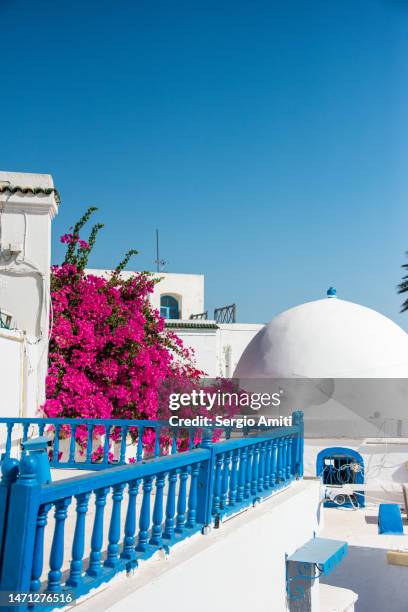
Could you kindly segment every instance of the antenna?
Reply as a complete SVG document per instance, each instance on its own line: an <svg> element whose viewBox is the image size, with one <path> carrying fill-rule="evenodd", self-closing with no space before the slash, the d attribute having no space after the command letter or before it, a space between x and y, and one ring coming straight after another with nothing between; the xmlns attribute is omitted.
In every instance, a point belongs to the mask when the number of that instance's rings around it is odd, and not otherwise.
<svg viewBox="0 0 408 612"><path fill-rule="evenodd" d="M166 265L166 261L162 259L160 259L159 252L159 231L160 230L156 229L156 260L153 262L156 263L157 268L157 272L160 272L162 268Z"/></svg>

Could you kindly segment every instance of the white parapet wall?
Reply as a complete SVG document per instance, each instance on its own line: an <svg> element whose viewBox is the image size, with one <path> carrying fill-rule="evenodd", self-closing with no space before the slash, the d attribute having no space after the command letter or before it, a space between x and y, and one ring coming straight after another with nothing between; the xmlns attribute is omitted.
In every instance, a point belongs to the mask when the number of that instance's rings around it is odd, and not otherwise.
<svg viewBox="0 0 408 612"><path fill-rule="evenodd" d="M50 298L50 282L51 222L58 210L59 199L51 175L9 172L0 172L0 307L3 322L16 331L11 336L3 333L0 338L0 358L3 370L1 374L2 402L0 416L34 416L45 398L45 378L47 369ZM18 343L19 348L13 347L12 342Z"/></svg>
<svg viewBox="0 0 408 612"><path fill-rule="evenodd" d="M78 605L81 611L108 610L116 612L127 612L131 609L159 611L164 610L176 610L180 612L205 612L209 610L243 612L254 610L258 612L283 612L287 610L286 591L286 555L290 555L312 537L319 530L320 508L320 490L319 481L295 481L288 489L277 494L259 505L231 518L205 536L198 534L173 548L167 558L160 554L141 565L130 578L120 577ZM312 591L312 612L319 612L319 582L315 581Z"/></svg>

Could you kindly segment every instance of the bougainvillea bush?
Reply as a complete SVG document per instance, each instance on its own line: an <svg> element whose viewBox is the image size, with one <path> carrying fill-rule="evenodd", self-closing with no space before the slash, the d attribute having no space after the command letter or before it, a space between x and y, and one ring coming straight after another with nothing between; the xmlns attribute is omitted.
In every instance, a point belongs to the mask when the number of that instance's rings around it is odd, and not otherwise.
<svg viewBox="0 0 408 612"><path fill-rule="evenodd" d="M42 409L46 417L93 418L154 419L166 417L164 404L158 401L164 386L188 387L203 374L194 365L193 354L174 333L165 330L163 320L149 302L156 280L148 273L136 273L124 280L121 273L135 251L129 251L115 270L106 278L87 274L85 269L98 232L102 227L99 223L92 228L88 241L80 239L80 232L95 209L90 208L69 234L62 235L61 240L67 247L64 262L52 268L51 285L52 313L48 376L46 382L46 401ZM86 447L86 429L78 427L76 432L77 442ZM147 445L152 443L153 432L146 431L143 442ZM94 435L105 433L97 430Z"/></svg>

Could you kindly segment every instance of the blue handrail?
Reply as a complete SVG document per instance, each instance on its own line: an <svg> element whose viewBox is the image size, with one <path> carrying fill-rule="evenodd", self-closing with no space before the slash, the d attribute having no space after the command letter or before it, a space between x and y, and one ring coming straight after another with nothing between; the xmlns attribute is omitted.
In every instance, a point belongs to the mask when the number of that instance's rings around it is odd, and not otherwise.
<svg viewBox="0 0 408 612"><path fill-rule="evenodd" d="M50 463L53 468L71 468L93 470L130 463L138 462L145 458L171 454L194 448L194 435L198 429L192 427L188 428L170 427L167 420L100 419L62 418L0 417L0 445L3 451L2 460L13 456L13 446L18 448L21 443L32 437L46 435L50 438L49 453ZM223 438L229 439L234 429L233 427L223 427ZM245 436L258 429L247 427L239 432Z"/></svg>
<svg viewBox="0 0 408 612"><path fill-rule="evenodd" d="M303 475L303 421L300 413L295 413L292 427L282 427L255 436L212 443L207 434L200 447L181 453L142 460L132 465L121 465L48 484L41 484L38 479L35 455L25 454L20 461L10 458L3 461L0 491L0 507L3 511L0 518L0 593L24 592L32 595L55 594L53 603L41 609L48 610L64 605L61 595L80 597L123 570L129 572L137 566L139 560L148 558L160 549L168 550L170 546L213 524L217 526L226 515L230 516L268 497ZM45 532L50 535L51 545L49 559L44 558ZM17 610L28 610L28 600L17 605ZM64 565L64 550L72 550ZM74 515L67 512L72 504L75 509ZM91 529L84 530L86 518ZM123 506L125 521L121 522ZM90 550L89 556L85 557L85 550ZM66 528L71 520L71 529Z"/></svg>
<svg viewBox="0 0 408 612"><path fill-rule="evenodd" d="M157 457L168 452L175 453L180 449L193 448L192 430L171 428L166 421L110 419L34 418L25 418L1 417L0 422L0 436L5 429L3 448L3 459L12 456L12 448L30 437L48 435L50 439L49 457L51 466L55 468L100 469L112 466L141 461L145 457L153 456Z"/></svg>

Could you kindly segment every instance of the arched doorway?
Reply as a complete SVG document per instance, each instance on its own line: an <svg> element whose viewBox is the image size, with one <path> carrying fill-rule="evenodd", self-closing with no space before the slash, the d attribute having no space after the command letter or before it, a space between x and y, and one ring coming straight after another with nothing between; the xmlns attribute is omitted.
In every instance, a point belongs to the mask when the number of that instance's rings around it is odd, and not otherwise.
<svg viewBox="0 0 408 612"><path fill-rule="evenodd" d="M355 506L364 507L365 503L364 492L355 490L353 493L345 493L342 489L343 485L364 484L364 461L361 455L356 451L352 449L343 447L329 447L319 452L316 462L316 475L322 479L322 483L326 486L329 493L324 503L325 507L334 507L343 506L350 507Z"/></svg>

